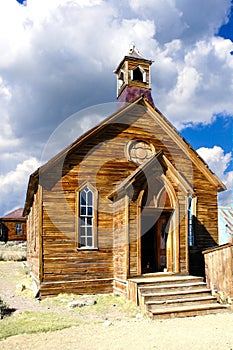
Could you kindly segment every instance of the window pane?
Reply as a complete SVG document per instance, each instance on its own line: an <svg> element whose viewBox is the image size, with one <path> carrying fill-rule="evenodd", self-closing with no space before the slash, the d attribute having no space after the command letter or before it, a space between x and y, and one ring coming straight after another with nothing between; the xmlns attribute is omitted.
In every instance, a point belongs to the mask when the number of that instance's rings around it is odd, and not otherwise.
<svg viewBox="0 0 233 350"><path fill-rule="evenodd" d="M85 242L85 237L80 237L80 244L81 246L85 246L86 245Z"/></svg>
<svg viewBox="0 0 233 350"><path fill-rule="evenodd" d="M92 237L87 237L87 246L88 246L92 247Z"/></svg>
<svg viewBox="0 0 233 350"><path fill-rule="evenodd" d="M84 227L80 227L80 234L81 236L85 236L86 230L86 228Z"/></svg>
<svg viewBox="0 0 233 350"><path fill-rule="evenodd" d="M92 216L93 214L93 208L92 207L88 207L87 210L87 214L88 216Z"/></svg>
<svg viewBox="0 0 233 350"><path fill-rule="evenodd" d="M92 231L93 233L92 228L93 227L87 227L87 231L85 232L87 232L87 236L91 237L92 235Z"/></svg>
<svg viewBox="0 0 233 350"><path fill-rule="evenodd" d="M83 217L82 216L79 220L80 226L85 226L85 218Z"/></svg>
<svg viewBox="0 0 233 350"><path fill-rule="evenodd" d="M87 217L87 226L92 226L92 218L91 217Z"/></svg>
<svg viewBox="0 0 233 350"><path fill-rule="evenodd" d="M89 191L87 195L87 202L89 206L92 206L93 202L92 204L93 199L93 195L91 191Z"/></svg>
<svg viewBox="0 0 233 350"><path fill-rule="evenodd" d="M80 215L84 216L87 215L86 211L86 207L81 206L81 211Z"/></svg>
<svg viewBox="0 0 233 350"><path fill-rule="evenodd" d="M80 196L80 201L81 205L86 205L86 193L83 191L81 191Z"/></svg>

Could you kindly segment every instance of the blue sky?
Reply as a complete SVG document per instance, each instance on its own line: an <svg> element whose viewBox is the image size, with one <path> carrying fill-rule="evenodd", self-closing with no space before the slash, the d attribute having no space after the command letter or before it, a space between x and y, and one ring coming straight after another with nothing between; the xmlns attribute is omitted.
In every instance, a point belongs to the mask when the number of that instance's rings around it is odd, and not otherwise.
<svg viewBox="0 0 233 350"><path fill-rule="evenodd" d="M51 140L50 135L61 125L65 126L70 116L79 111L92 106L116 101L116 78L112 72L128 52L130 43L134 42L143 56L154 61L151 69L152 93L156 107L166 116L227 186L228 190L219 196L219 204L224 205L232 205L232 161L233 75L233 33L232 2L228 0L198 0L194 1L180 0L147 1L135 0L27 0L22 6L23 1L9 0L0 2L0 114L1 120L0 143L0 216L18 207L23 206L29 175L43 163L46 146ZM83 132L101 120L101 115L86 115L78 113L78 127L64 136L71 142Z"/></svg>
<svg viewBox="0 0 233 350"><path fill-rule="evenodd" d="M191 144L194 149L197 149L201 147L213 148L216 144L223 148L226 153L233 151L233 122L232 115L227 116L221 115L214 115L212 122L206 125L202 123L199 123L183 129L181 132L182 136L186 138ZM233 11L231 10L229 15L229 19L227 24L221 26L218 31L216 35L224 38L229 39L233 42ZM232 158L226 171L232 171L233 169ZM233 54L233 51L230 53Z"/></svg>
<svg viewBox="0 0 233 350"><path fill-rule="evenodd" d="M206 124L200 123L194 124L181 130L182 135L192 146L196 150L204 147L208 149L212 149L216 145L222 148L225 154L228 153L233 152L233 121L232 114L227 115L223 114L217 114L213 116L212 123ZM229 39L233 42L233 10L231 9L228 22L224 25L220 27L216 35L224 38ZM233 164L232 153L230 159L224 171L225 174L227 174L233 170ZM233 196L231 192L230 200L224 203L233 207ZM228 187L230 190L232 192L232 179L228 183ZM233 50L229 52L232 56Z"/></svg>
<svg viewBox="0 0 233 350"><path fill-rule="evenodd" d="M182 136L188 141L189 141L193 148L196 149L203 147L211 148L217 145L223 148L226 153L232 152L232 136L233 138L232 131L232 116L226 117L219 115L215 117L213 122L209 124L205 125L201 123L182 129L181 132ZM232 160L226 170L232 170Z"/></svg>
<svg viewBox="0 0 233 350"><path fill-rule="evenodd" d="M233 41L233 14L232 9L229 15L229 19L227 24L223 25L219 28L219 30L217 34L218 35L222 36L223 38L230 39Z"/></svg>

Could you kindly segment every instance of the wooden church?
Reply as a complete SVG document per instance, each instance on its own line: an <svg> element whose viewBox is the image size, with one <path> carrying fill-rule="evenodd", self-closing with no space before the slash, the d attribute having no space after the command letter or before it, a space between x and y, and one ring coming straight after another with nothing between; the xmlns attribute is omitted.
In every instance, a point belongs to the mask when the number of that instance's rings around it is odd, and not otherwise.
<svg viewBox="0 0 233 350"><path fill-rule="evenodd" d="M218 245L218 219L217 194L226 188L207 165L155 106L151 95L150 68L152 61L142 57L133 45L116 70L119 107L116 112L80 137L73 143L42 166L30 176L26 198L24 213L27 217L28 249L28 261L41 296L55 295L62 292L82 293L103 293L116 292L130 297L134 300L137 296L135 281L145 281L149 278L161 279L174 276L202 275L204 266L201 252L206 249Z"/></svg>

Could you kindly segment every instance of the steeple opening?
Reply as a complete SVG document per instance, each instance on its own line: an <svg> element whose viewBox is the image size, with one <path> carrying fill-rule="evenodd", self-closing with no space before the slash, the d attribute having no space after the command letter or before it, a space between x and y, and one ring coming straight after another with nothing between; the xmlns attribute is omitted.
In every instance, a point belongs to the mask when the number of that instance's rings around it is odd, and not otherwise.
<svg viewBox="0 0 233 350"><path fill-rule="evenodd" d="M143 74L138 66L137 68L133 70L133 80L136 81L143 82Z"/></svg>

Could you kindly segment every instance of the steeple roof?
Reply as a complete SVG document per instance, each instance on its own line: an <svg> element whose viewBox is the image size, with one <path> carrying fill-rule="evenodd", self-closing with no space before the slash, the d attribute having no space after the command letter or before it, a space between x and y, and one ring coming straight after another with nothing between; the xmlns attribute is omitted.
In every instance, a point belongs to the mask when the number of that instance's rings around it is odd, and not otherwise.
<svg viewBox="0 0 233 350"><path fill-rule="evenodd" d="M133 42L130 46L128 54L124 57L114 72L115 73L117 74L119 70L123 63L126 59L137 60L137 61L140 60L140 61L149 63L151 65L153 62L153 60L149 60L144 58L139 52L134 43Z"/></svg>

